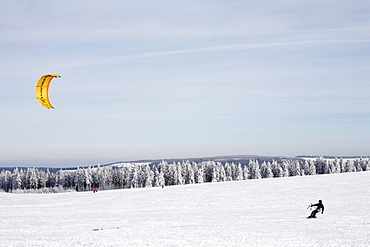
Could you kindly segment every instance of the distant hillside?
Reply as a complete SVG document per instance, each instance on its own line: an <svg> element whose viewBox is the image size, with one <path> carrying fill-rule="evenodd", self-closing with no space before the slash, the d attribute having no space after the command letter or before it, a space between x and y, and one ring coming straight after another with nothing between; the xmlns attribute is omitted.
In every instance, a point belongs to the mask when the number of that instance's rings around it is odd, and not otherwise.
<svg viewBox="0 0 370 247"><path fill-rule="evenodd" d="M156 165L163 161L170 163L174 163L180 162L185 160L198 163L205 161L212 161L224 163L228 162L229 163L234 163L238 164L247 165L250 160L256 160L261 164L264 162L269 162L276 161L280 164L284 160L303 160L302 158L296 157L269 156L247 155L231 155L229 156L218 156L210 157L194 158L172 159L160 159L148 160L126 161L122 161L106 164L100 166L122 166L126 164L130 165L140 163L146 163L151 166Z"/></svg>
<svg viewBox="0 0 370 247"><path fill-rule="evenodd" d="M0 173L3 170L14 171L14 169L18 168L19 169L26 170L30 167L22 167L18 166L16 167L0 167ZM49 170L51 172L56 172L61 169L61 168L56 168L42 167L38 167L32 166L32 168L37 168L38 170L42 170L44 171ZM75 168L62 168L64 170L73 170L77 169L77 167Z"/></svg>
<svg viewBox="0 0 370 247"><path fill-rule="evenodd" d="M265 161L266 162L271 162L274 160L280 163L284 160L303 160L302 158L296 157L271 156L246 155L232 155L228 156L218 156L210 157L192 158L188 158L176 159L178 158L170 159L150 159L146 160L126 161L119 161L111 163L105 164L100 164L100 167L107 166L124 166L124 164L131 165L137 164L146 163L152 166L159 164L161 161L165 161L168 163L179 162L187 160L191 162L196 162L198 163L204 161L212 161L226 163L226 162L230 163L232 162L236 163L240 163L243 165L247 165L251 159L256 160L261 164ZM55 172L61 169L66 170L75 170L79 168L88 168L89 166L83 166L63 168L39 167L31 166L38 169L46 171L48 168L50 172ZM27 170L28 167L22 167L18 166L16 167L0 167L0 171L3 170L7 170L12 171L16 168L20 169ZM99 165L89 165L92 167L96 167Z"/></svg>
<svg viewBox="0 0 370 247"><path fill-rule="evenodd" d="M111 163L105 164L101 164L100 167L107 166L120 166L140 164L145 163L151 166L158 165L160 162L165 161L168 163L175 163L187 160L191 162L195 162L197 163L205 161L212 161L224 163L234 163L238 164L247 165L250 160L255 160L259 162L259 164L275 161L281 164L285 160L296 160L303 161L306 159L315 159L321 157L325 159L332 159L337 158L348 159L365 158L369 160L370 156L330 156L308 155L300 155L295 157L273 156L244 155L228 155L230 156L225 156L203 157L199 158L165 159L150 159L146 160L126 161L119 161ZM79 168L88 168L89 166L77 166L75 167L62 168L40 167L34 167L38 169L46 171L48 168L50 172L55 172L61 169L66 170L75 170ZM0 167L0 171L5 170L13 171L16 167ZM28 167L17 167L19 169L27 170ZM99 165L90 165L90 167L96 167Z"/></svg>
<svg viewBox="0 0 370 247"><path fill-rule="evenodd" d="M357 159L362 158L369 159L370 157L370 156L328 156L312 155L298 155L300 156L296 156L296 158L301 159L314 159L322 157L322 158L327 159L336 159L334 158L341 159Z"/></svg>

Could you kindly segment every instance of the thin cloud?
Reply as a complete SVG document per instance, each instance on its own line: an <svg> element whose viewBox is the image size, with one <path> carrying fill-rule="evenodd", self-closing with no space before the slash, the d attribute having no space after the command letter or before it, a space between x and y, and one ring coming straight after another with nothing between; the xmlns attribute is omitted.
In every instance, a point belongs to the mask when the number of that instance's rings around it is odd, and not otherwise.
<svg viewBox="0 0 370 247"><path fill-rule="evenodd" d="M316 45L339 44L364 43L369 43L370 39L363 39L361 40L313 40L290 42L285 42L263 43L244 43L238 44L222 45L188 49L175 50L167 51L147 52L131 55L115 56L103 58L91 59L85 61L81 61L75 64L73 63L69 63L70 66L83 66L101 64L117 63L127 61L138 59L142 59L155 57L168 56L189 54L204 53L220 52L227 51L236 51L256 49L263 49L279 47L299 46L308 45Z"/></svg>

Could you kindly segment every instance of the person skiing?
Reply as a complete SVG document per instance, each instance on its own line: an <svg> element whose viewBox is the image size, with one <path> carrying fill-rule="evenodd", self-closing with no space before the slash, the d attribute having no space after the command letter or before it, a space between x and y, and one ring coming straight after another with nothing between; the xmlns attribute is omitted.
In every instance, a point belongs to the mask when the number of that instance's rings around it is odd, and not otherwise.
<svg viewBox="0 0 370 247"><path fill-rule="evenodd" d="M316 214L319 212L321 212L323 215L324 210L324 206L321 199L320 201L319 199L319 202L315 204L311 204L310 207L314 207L315 205L316 209L314 210L313 210L311 214L308 218L316 218Z"/></svg>

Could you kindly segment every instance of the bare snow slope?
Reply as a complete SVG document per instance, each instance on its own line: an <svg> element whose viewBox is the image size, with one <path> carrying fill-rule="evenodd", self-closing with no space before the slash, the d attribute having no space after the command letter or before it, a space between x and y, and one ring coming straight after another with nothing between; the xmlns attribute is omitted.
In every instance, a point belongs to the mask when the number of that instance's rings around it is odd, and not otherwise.
<svg viewBox="0 0 370 247"><path fill-rule="evenodd" d="M269 179L167 187L163 189L159 188L105 191L56 194L12 194L0 193L0 246L162 246L370 246L370 172ZM320 214L317 219L305 219L310 212L306 207L312 202L316 202L321 198L326 208L324 214Z"/></svg>

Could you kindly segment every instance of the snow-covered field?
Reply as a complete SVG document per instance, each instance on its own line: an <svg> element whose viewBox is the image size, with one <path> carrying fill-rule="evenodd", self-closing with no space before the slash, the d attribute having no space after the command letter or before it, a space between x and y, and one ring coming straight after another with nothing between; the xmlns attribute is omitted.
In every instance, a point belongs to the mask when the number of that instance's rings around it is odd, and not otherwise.
<svg viewBox="0 0 370 247"><path fill-rule="evenodd" d="M108 191L53 194L14 194L0 193L0 246L158 246L313 246L370 246L370 172L351 173L282 178L176 186L161 188L114 190ZM307 206L311 203L315 203L321 198L326 208L324 214L319 214L317 219L305 219L310 212Z"/></svg>

